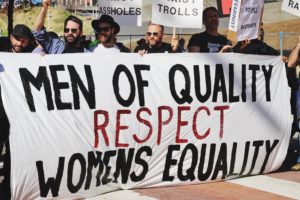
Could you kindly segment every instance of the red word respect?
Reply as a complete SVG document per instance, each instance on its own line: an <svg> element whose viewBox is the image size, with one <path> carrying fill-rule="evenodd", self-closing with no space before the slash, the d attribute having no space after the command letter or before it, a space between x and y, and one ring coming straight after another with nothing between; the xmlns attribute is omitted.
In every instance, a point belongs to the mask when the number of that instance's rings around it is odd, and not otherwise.
<svg viewBox="0 0 300 200"><path fill-rule="evenodd" d="M175 117L173 108L166 106L159 106L157 109L157 119L158 121L157 126L156 143L158 146L161 142L162 135L162 131L163 127L168 125L172 120L176 120L176 134L174 143L180 144L181 143L189 143L189 138L183 138L181 134L182 127L186 126L190 126L194 137L199 140L203 140L209 136L211 132L208 126L206 130L203 134L198 130L197 125L199 125L199 118L201 114L201 121L206 116L205 120L209 120L210 115L211 117L211 112L209 108L205 106L201 106L196 109L193 113L193 119L191 120L184 119L183 114L185 112L191 112L191 106L181 106L177 107L177 113ZM129 133L125 131L130 127L122 119L128 115L134 114L130 109L120 109L116 111L115 126L114 134L112 138L108 136L108 126L111 120L108 111L104 110L98 110L94 111L94 148L99 148L99 134L101 134L106 146L110 146L112 142L110 141L113 137L116 147L127 147L130 145L124 141L120 141L120 135ZM141 107L136 111L135 116L137 123L141 123L148 127L148 132L144 138L134 133L130 135L135 142L139 144L145 143L152 137L154 130L152 122L144 117L145 115L152 116L152 111L147 107ZM222 106L216 106L212 109L218 112L219 117L218 121L219 127L219 137L222 138L223 137L225 110L228 110L230 108L227 104ZM100 118L103 119L100 123Z"/></svg>

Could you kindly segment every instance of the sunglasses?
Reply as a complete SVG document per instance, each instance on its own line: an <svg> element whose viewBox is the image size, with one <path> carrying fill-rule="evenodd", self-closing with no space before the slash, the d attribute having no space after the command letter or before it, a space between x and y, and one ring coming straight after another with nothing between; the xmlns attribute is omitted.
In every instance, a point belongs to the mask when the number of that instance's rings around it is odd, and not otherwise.
<svg viewBox="0 0 300 200"><path fill-rule="evenodd" d="M110 27L104 27L100 28L102 27L97 27L97 30L96 31L100 33L101 32L107 32L112 28Z"/></svg>
<svg viewBox="0 0 300 200"><path fill-rule="evenodd" d="M64 28L64 33L69 33L70 30L72 33L76 33L77 31L77 29L74 29Z"/></svg>
<svg viewBox="0 0 300 200"><path fill-rule="evenodd" d="M149 36L154 35L152 36L157 37L159 33L157 32L146 32L146 35Z"/></svg>

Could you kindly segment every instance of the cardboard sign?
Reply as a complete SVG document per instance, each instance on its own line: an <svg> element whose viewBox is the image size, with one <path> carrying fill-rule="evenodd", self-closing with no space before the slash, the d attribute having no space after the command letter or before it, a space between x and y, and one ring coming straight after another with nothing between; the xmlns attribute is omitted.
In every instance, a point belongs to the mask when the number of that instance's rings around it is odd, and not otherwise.
<svg viewBox="0 0 300 200"><path fill-rule="evenodd" d="M283 0L281 9L284 11L288 12L289 13L297 16L300 17L299 2L300 4L299 0Z"/></svg>
<svg viewBox="0 0 300 200"><path fill-rule="evenodd" d="M241 41L247 39L254 39L258 38L258 34L260 26L261 21L261 17L264 5L264 0L249 0L245 1L241 0L233 0L232 2L231 17L230 15L228 38L229 39L233 41Z"/></svg>
<svg viewBox="0 0 300 200"><path fill-rule="evenodd" d="M102 0L98 0L99 8L99 13L100 15L104 14L112 16L116 22L117 22L121 25L126 26L142 26L142 0L124 0L120 1Z"/></svg>
<svg viewBox="0 0 300 200"><path fill-rule="evenodd" d="M153 0L152 3L152 22L158 24L171 27L190 28L201 28L202 26L202 18L203 4L203 0L197 0L175 1L169 1L157 0Z"/></svg>
<svg viewBox="0 0 300 200"><path fill-rule="evenodd" d="M289 92L284 64L280 57L228 54L149 54L142 57L136 54L101 55L89 54L70 54L41 56L36 54L17 54L1 53L0 83L3 103L10 123L11 181L11 191L12 199L24 199L28 200L48 198L65 199L80 199L98 195L120 189L127 189L141 187L154 187L202 183L270 172L279 168L285 158L290 139L291 127Z"/></svg>

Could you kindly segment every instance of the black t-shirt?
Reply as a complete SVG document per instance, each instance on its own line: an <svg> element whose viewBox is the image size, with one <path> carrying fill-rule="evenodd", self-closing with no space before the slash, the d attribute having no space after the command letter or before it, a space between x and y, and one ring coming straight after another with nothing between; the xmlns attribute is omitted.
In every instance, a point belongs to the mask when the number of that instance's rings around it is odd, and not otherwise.
<svg viewBox="0 0 300 200"><path fill-rule="evenodd" d="M231 45L231 42L225 37L221 35L215 36L208 34L205 30L205 32L198 33L193 35L192 36L189 41L188 47L192 46L196 46L200 47L200 52L214 53L220 51L224 45Z"/></svg>
<svg viewBox="0 0 300 200"><path fill-rule="evenodd" d="M136 47L134 51L136 53L140 50L145 50L149 53L164 53L166 52L173 53L171 45L168 43L162 42L162 45L160 47L156 48L152 48L147 44L139 46Z"/></svg>
<svg viewBox="0 0 300 200"><path fill-rule="evenodd" d="M82 47L78 47L66 46L63 52L64 53L83 53L84 52L84 48Z"/></svg>

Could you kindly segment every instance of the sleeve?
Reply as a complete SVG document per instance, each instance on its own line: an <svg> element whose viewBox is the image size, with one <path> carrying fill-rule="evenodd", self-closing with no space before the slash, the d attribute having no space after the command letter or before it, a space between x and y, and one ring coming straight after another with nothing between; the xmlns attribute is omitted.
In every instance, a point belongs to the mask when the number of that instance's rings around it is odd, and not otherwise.
<svg viewBox="0 0 300 200"><path fill-rule="evenodd" d="M59 54L63 52L65 48L65 43L59 38L55 38L50 35L45 29L40 29L42 30L34 31L32 32L34 36L37 41L43 48L48 54Z"/></svg>
<svg viewBox="0 0 300 200"><path fill-rule="evenodd" d="M188 47L193 46L199 46L198 41L199 40L197 36L198 35L192 35L192 36L189 41L188 46Z"/></svg>

